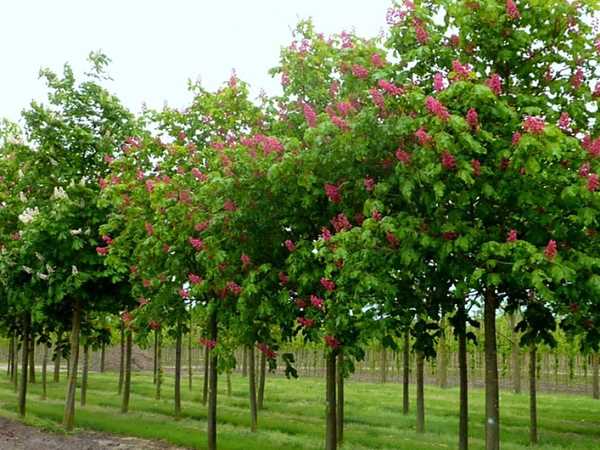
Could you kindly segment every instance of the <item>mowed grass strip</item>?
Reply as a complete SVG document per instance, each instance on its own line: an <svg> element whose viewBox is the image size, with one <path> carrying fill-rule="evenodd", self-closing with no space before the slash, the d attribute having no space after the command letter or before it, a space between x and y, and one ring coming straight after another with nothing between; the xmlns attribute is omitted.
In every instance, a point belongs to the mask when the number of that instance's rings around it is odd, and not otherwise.
<svg viewBox="0 0 600 450"><path fill-rule="evenodd" d="M292 380L276 377L268 377L264 410L259 414L259 431L251 434L246 379L238 375L232 375L232 396L227 396L224 376L220 381L218 416L219 426L219 448L226 450L315 450L323 448L324 419L324 381L312 378ZM82 409L77 403L76 424L79 428L166 441L179 446L201 449L205 448L206 409L201 403L202 377L194 377L192 392L188 389L186 377L182 381L182 414L178 421L173 416L173 378L169 373L165 377L161 400L155 400L155 390L150 373L133 373L129 414L120 414L120 398L117 392L118 375L114 373L90 373L87 406ZM411 414L404 416L401 412L401 386L397 384L379 384L354 382L350 380L346 385L346 421L344 450L427 450L456 448L458 420L458 390L426 387L426 434L415 434L414 396L411 400ZM540 450L600 450L600 402L586 397L558 394L539 394ZM530 449L528 443L529 410L527 394L518 395L501 392L502 447L507 450ZM64 377L62 383L48 383L48 400L40 400L41 384L29 385L28 404L28 422L57 430L62 419L65 388ZM470 397L470 432L472 449L484 449L484 398L482 390L472 390ZM13 416L16 409L16 395L10 382L3 376L0 381L0 413Z"/></svg>

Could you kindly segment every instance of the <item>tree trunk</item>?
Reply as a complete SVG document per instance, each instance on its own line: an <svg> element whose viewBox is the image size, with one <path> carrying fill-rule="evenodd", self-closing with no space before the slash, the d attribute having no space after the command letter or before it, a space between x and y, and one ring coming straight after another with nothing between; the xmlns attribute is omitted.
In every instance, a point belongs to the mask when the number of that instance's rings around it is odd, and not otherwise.
<svg viewBox="0 0 600 450"><path fill-rule="evenodd" d="M75 399L77 380L77 376L79 349L80 328L81 316L81 307L78 299L73 306L72 329L70 338L71 344L71 350L69 360L69 368L66 399L63 422L64 427L67 431L71 431L74 427L75 407Z"/></svg>
<svg viewBox="0 0 600 450"><path fill-rule="evenodd" d="M599 366L600 368L599 359L599 353L592 353L592 383L593 399L600 399L600 385Z"/></svg>
<svg viewBox="0 0 600 450"><path fill-rule="evenodd" d="M249 365L248 369L249 375L249 390L250 404L251 426L251 431L254 432L257 430L257 402L256 381L255 376L256 378L255 357L254 344L247 346L247 352Z"/></svg>
<svg viewBox="0 0 600 450"><path fill-rule="evenodd" d="M519 338L518 334L516 330L516 318L514 313L509 315L509 321L511 329L511 361L513 389L514 393L519 394L521 393L521 361L519 343Z"/></svg>
<svg viewBox="0 0 600 450"><path fill-rule="evenodd" d="M326 450L336 450L337 446L337 434L336 425L337 425L336 414L336 354L332 351L327 355L326 374L326 401L327 405L326 410Z"/></svg>
<svg viewBox="0 0 600 450"><path fill-rule="evenodd" d="M11 362L12 360L11 365L10 375L12 382L16 382L17 377L16 377L18 362L18 344L16 336L16 332L13 332L12 337L11 335L11 340L13 348Z"/></svg>
<svg viewBox="0 0 600 450"><path fill-rule="evenodd" d="M208 450L217 450L217 390L218 386L217 371L217 354L214 350L210 352L209 377L209 395L208 402L207 423L208 445ZM217 310L211 312L209 323L209 331L210 339L216 343L218 335L217 322Z"/></svg>
<svg viewBox="0 0 600 450"><path fill-rule="evenodd" d="M243 349L242 362L242 375L243 377L247 376L247 359L248 361L247 353L247 349L244 345Z"/></svg>
<svg viewBox="0 0 600 450"><path fill-rule="evenodd" d="M63 333L62 331L57 334L57 340L55 346L54 372L53 375L53 382L58 383L60 380L60 369L62 353L60 345L62 338Z"/></svg>
<svg viewBox="0 0 600 450"><path fill-rule="evenodd" d="M42 368L42 393L41 398L42 400L46 400L47 396L47 373L48 351L48 344L44 343L43 351Z"/></svg>
<svg viewBox="0 0 600 450"><path fill-rule="evenodd" d="M182 351L182 336L181 327L178 323L177 337L176 335L175 362L175 372L174 395L175 407L174 411L175 419L179 419L181 414L181 373Z"/></svg>
<svg viewBox="0 0 600 450"><path fill-rule="evenodd" d="M35 340L34 336L31 336L30 342L29 357L29 382L30 384L34 384L36 383L35 376Z"/></svg>
<svg viewBox="0 0 600 450"><path fill-rule="evenodd" d="M83 408L86 405L87 397L88 380L89 364L89 346L86 342L83 349L82 374L81 392L80 399L80 403Z"/></svg>
<svg viewBox="0 0 600 450"><path fill-rule="evenodd" d="M18 341L16 341L15 344L15 358L14 365L13 380L14 392L18 394L19 380L19 371L18 366L19 348Z"/></svg>
<svg viewBox="0 0 600 450"><path fill-rule="evenodd" d="M14 335L11 335L11 337L9 343L8 361L7 372L7 377L11 377L12 375L12 368L14 361L13 362L14 356L14 346L15 342Z"/></svg>
<svg viewBox="0 0 600 450"><path fill-rule="evenodd" d="M536 347L534 343L530 347L529 375L530 393L530 444L533 445L537 444L538 440L537 417L536 385Z"/></svg>
<svg viewBox="0 0 600 450"><path fill-rule="evenodd" d="M446 321L444 317L440 322L441 333L438 346L438 380L440 388L445 389L448 387L448 357L446 331L447 333Z"/></svg>
<svg viewBox="0 0 600 450"><path fill-rule="evenodd" d="M157 330L155 330L154 335L153 357L153 384L157 384L157 375L158 365L157 361L158 343L158 337Z"/></svg>
<svg viewBox="0 0 600 450"><path fill-rule="evenodd" d="M161 330L155 330L156 354L155 360L156 368L156 392L155 397L158 401L161 397L161 390L163 373L162 370L162 337Z"/></svg>
<svg viewBox="0 0 600 450"><path fill-rule="evenodd" d="M344 421L344 367L343 362L344 360L343 351L339 350L337 357L336 375L337 391L337 404L336 421L337 441L337 445L341 445L343 441Z"/></svg>
<svg viewBox="0 0 600 450"><path fill-rule="evenodd" d="M417 371L416 376L417 380L416 401L417 412L416 423L416 433L424 433L425 429L425 422L424 399L424 356L422 352L417 352Z"/></svg>
<svg viewBox="0 0 600 450"><path fill-rule="evenodd" d="M100 368L100 372L103 373L105 372L105 343L102 343L101 346L101 351Z"/></svg>
<svg viewBox="0 0 600 450"><path fill-rule="evenodd" d="M409 413L409 398L410 356L410 333L408 329L404 333L403 361L403 414L406 415Z"/></svg>
<svg viewBox="0 0 600 450"><path fill-rule="evenodd" d="M496 332L496 318L497 298L495 292L489 288L485 295L484 311L485 343L485 370L486 422L485 426L486 432L486 450L499 450L500 445L499 438L499 387L497 357Z"/></svg>
<svg viewBox="0 0 600 450"><path fill-rule="evenodd" d="M131 375L132 353L132 335L133 331L129 328L126 332L126 352L125 356L124 379L122 393L122 398L121 413L127 413L129 408L129 404L131 387Z"/></svg>
<svg viewBox="0 0 600 450"><path fill-rule="evenodd" d="M192 391L192 379L193 375L192 366L192 338L191 327L188 336L188 372L189 390Z"/></svg>
<svg viewBox="0 0 600 450"><path fill-rule="evenodd" d="M231 398L232 392L231 373L231 372L229 369L226 374L227 392L227 396Z"/></svg>
<svg viewBox="0 0 600 450"><path fill-rule="evenodd" d="M258 410L262 410L264 405L264 397L266 378L266 358L265 354L261 351L260 358L259 378L258 393Z"/></svg>
<svg viewBox="0 0 600 450"><path fill-rule="evenodd" d="M22 359L21 378L19 386L18 405L18 413L20 417L24 417L26 412L26 398L27 392L29 352L30 348L29 342L30 338L30 318L29 314L26 314L23 321L22 340Z"/></svg>
<svg viewBox="0 0 600 450"><path fill-rule="evenodd" d="M209 377L209 371L210 361L209 350L208 346L205 346L204 355L204 369L203 390L203 394L202 401L203 405L207 404L208 393Z"/></svg>
<svg viewBox="0 0 600 450"><path fill-rule="evenodd" d="M460 391L459 396L460 401L459 414L459 450L468 450L468 379L467 356L466 323L466 313L464 300L462 300L458 307L459 322L457 331L458 337L459 380L459 387Z"/></svg>
<svg viewBox="0 0 600 450"><path fill-rule="evenodd" d="M118 394L120 395L122 394L123 386L124 375L125 355L125 329L124 324L125 323L121 322L120 337L120 358L119 371Z"/></svg>

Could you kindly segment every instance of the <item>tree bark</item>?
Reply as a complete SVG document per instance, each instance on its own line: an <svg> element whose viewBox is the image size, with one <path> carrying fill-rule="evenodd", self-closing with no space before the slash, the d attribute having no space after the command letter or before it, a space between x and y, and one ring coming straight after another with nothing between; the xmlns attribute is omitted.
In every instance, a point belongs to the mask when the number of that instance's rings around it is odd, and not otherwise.
<svg viewBox="0 0 600 450"><path fill-rule="evenodd" d="M178 329L176 338L175 369L174 397L174 411L175 419L179 419L181 415L181 373L182 351L182 337L181 326L182 325L178 324Z"/></svg>
<svg viewBox="0 0 600 450"><path fill-rule="evenodd" d="M600 399L600 381L599 370L600 366L599 361L599 357L598 353L592 353L592 389L593 399Z"/></svg>
<svg viewBox="0 0 600 450"><path fill-rule="evenodd" d="M536 347L534 343L530 347L529 375L530 395L530 444L533 445L537 444L538 440L537 417L536 378Z"/></svg>
<svg viewBox="0 0 600 450"><path fill-rule="evenodd" d="M131 374L132 352L132 330L128 329L126 332L126 351L125 358L124 377L122 393L121 413L127 413L129 408L129 404L131 387Z"/></svg>
<svg viewBox="0 0 600 450"><path fill-rule="evenodd" d="M157 330L155 330L154 335L153 357L153 384L157 384L157 375L158 365L157 361L158 343L158 337Z"/></svg>
<svg viewBox="0 0 600 450"><path fill-rule="evenodd" d="M466 313L464 300L462 300L458 307L459 323L457 331L458 337L459 380L459 397L460 401L459 414L459 450L468 450L468 379L467 356L466 323Z"/></svg>
<svg viewBox="0 0 600 450"><path fill-rule="evenodd" d="M30 347L29 352L29 382L30 384L34 384L36 383L35 374L35 339L33 335L32 335L30 340L29 343Z"/></svg>
<svg viewBox="0 0 600 450"><path fill-rule="evenodd" d="M72 329L70 338L71 342L71 348L69 360L69 369L65 407L64 413L63 424L66 430L70 431L74 428L75 406L75 399L77 380L77 376L79 349L80 328L81 318L81 307L78 299L73 306Z"/></svg>
<svg viewBox="0 0 600 450"><path fill-rule="evenodd" d="M118 394L120 395L122 394L124 377L125 353L125 328L123 322L121 322L120 337L120 358L119 371Z"/></svg>
<svg viewBox="0 0 600 450"><path fill-rule="evenodd" d="M255 355L254 344L247 346L247 352L249 365L248 370L250 406L251 424L251 431L254 432L257 430L257 403L256 380Z"/></svg>
<svg viewBox="0 0 600 450"><path fill-rule="evenodd" d="M344 367L343 364L344 358L342 350L339 350L337 357L336 375L337 391L337 402L336 421L337 441L337 445L341 445L343 441L344 421L344 375L343 371Z"/></svg>
<svg viewBox="0 0 600 450"><path fill-rule="evenodd" d="M53 382L58 383L60 380L60 371L61 359L62 353L60 345L62 338L63 332L61 331L57 334L57 338L55 346L54 372L53 375Z"/></svg>
<svg viewBox="0 0 600 450"><path fill-rule="evenodd" d="M100 372L103 373L105 372L105 343L102 343L101 345L101 349L100 368Z"/></svg>
<svg viewBox="0 0 600 450"><path fill-rule="evenodd" d="M48 344L44 343L43 351L42 368L42 393L41 398L42 400L46 400L47 396L47 373L48 351Z"/></svg>
<svg viewBox="0 0 600 450"><path fill-rule="evenodd" d="M204 355L204 369L203 390L203 394L202 401L203 405L207 404L208 393L209 377L209 373L210 359L209 350L208 346L205 346Z"/></svg>
<svg viewBox="0 0 600 450"><path fill-rule="evenodd" d="M259 376L258 395L258 410L262 410L264 405L264 397L266 378L266 358L265 354L261 351L260 358Z"/></svg>
<svg viewBox="0 0 600 450"><path fill-rule="evenodd" d="M14 334L12 334L9 343L8 361L7 372L7 377L11 377L12 375L12 368L14 361L13 362L14 354L14 346L15 342L14 338Z"/></svg>
<svg viewBox="0 0 600 450"><path fill-rule="evenodd" d="M21 378L19 386L18 405L18 413L20 417L24 417L26 413L26 399L27 391L28 373L29 353L30 347L29 343L30 337L30 318L29 314L26 314L23 321L22 340L22 359Z"/></svg>
<svg viewBox="0 0 600 450"><path fill-rule="evenodd" d="M247 363L248 359L247 354L247 349L244 345L243 349L242 364L242 375L243 377L247 376Z"/></svg>
<svg viewBox="0 0 600 450"><path fill-rule="evenodd" d="M218 386L217 371L217 353L214 351L210 351L209 378L209 393L208 404L207 423L208 445L208 450L217 450L217 390ZM210 339L216 343L218 335L217 320L217 310L211 312L209 323L209 331Z"/></svg>
<svg viewBox="0 0 600 450"><path fill-rule="evenodd" d="M409 413L409 398L410 356L410 333L408 329L404 333L403 361L403 414L406 415Z"/></svg>
<svg viewBox="0 0 600 450"><path fill-rule="evenodd" d="M11 366L10 375L11 381L16 382L14 381L18 378L16 377L18 362L18 344L16 336L16 332L13 332L11 339L13 349L12 353L11 362Z"/></svg>
<svg viewBox="0 0 600 450"><path fill-rule="evenodd" d="M496 332L496 318L497 298L495 292L490 289L486 291L484 307L485 347L485 370L486 422L485 426L486 432L486 450L499 450L500 445L499 438L499 387L497 357Z"/></svg>
<svg viewBox="0 0 600 450"><path fill-rule="evenodd" d="M516 318L514 313L509 315L509 321L511 329L511 360L513 391L517 394L521 394L521 362L519 342L519 338L518 334L516 330Z"/></svg>
<svg viewBox="0 0 600 450"><path fill-rule="evenodd" d="M232 392L231 373L231 372L229 369L226 374L227 392L227 396L231 398Z"/></svg>
<svg viewBox="0 0 600 450"><path fill-rule="evenodd" d="M156 354L155 360L156 368L156 390L155 397L158 401L161 397L161 390L163 374L162 367L162 336L160 328L159 330L155 330Z"/></svg>
<svg viewBox="0 0 600 450"><path fill-rule="evenodd" d="M82 407L86 405L87 395L88 380L89 360L89 346L86 342L83 349L82 372L81 394L80 399L80 403Z"/></svg>
<svg viewBox="0 0 600 450"><path fill-rule="evenodd" d="M19 371L18 367L19 361L18 362L19 352L19 348L18 341L16 341L15 344L15 358L14 363L13 382L14 392L18 394L19 380Z"/></svg>
<svg viewBox="0 0 600 450"><path fill-rule="evenodd" d="M188 372L189 390L192 391L192 379L193 375L192 366L192 338L191 327L188 336Z"/></svg>
<svg viewBox="0 0 600 450"><path fill-rule="evenodd" d="M330 352L326 358L326 405L326 441L325 450L336 450L337 446L337 434L336 425L337 425L336 412L336 356L334 352Z"/></svg>
<svg viewBox="0 0 600 450"><path fill-rule="evenodd" d="M424 399L424 356L422 352L417 352L417 365L416 376L417 380L416 393L416 406L417 410L416 425L416 433L424 433L425 429L425 422Z"/></svg>
<svg viewBox="0 0 600 450"><path fill-rule="evenodd" d="M445 389L448 387L448 354L446 332L447 332L446 321L444 317L440 322L441 333L438 346L438 380L440 388Z"/></svg>

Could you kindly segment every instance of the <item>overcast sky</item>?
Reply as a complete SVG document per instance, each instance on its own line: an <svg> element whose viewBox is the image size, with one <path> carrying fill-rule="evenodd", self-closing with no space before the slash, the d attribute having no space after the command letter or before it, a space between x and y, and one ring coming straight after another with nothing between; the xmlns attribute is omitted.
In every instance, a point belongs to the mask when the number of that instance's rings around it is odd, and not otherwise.
<svg viewBox="0 0 600 450"><path fill-rule="evenodd" d="M108 86L128 107L137 112L145 101L150 107L160 108L166 100L171 106L184 106L188 99L187 80L200 78L206 88L212 89L228 78L234 67L239 77L250 83L255 95L263 88L270 93L277 92L279 82L268 75L267 70L277 64L280 47L290 43L292 29L299 19L312 17L318 30L327 34L353 29L362 35L375 36L385 27L385 14L391 0L152 0L0 0L0 47L3 64L0 70L0 116L15 120L33 98L42 99L45 91L44 84L38 78L39 69L44 66L58 71L66 61L70 62L76 71L85 71L87 54L93 50L102 50L113 60L109 70L114 80Z"/></svg>

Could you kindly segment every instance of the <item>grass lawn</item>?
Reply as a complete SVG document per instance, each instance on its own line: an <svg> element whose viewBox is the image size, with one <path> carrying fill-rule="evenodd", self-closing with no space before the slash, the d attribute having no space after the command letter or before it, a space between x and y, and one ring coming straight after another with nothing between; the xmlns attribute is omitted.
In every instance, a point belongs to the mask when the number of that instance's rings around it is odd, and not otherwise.
<svg viewBox="0 0 600 450"><path fill-rule="evenodd" d="M323 448L324 422L324 381L315 379L287 380L283 378L268 378L265 397L265 410L259 415L259 431L250 433L247 393L247 380L238 375L232 375L233 392L230 398L226 394L224 377L220 379L218 415L219 423L219 448L225 450L317 450ZM346 391L346 421L344 450L365 450L370 449L405 450L453 449L457 448L458 406L458 390L426 387L426 434L415 434L414 398L411 398L411 414L403 416L401 412L401 384L373 384L348 381ZM87 406L82 408L77 404L76 427L152 439L161 439L180 446L200 449L205 448L206 411L200 402L202 377L195 377L193 391L189 392L186 377L182 385L182 418L176 422L172 416L173 406L172 402L173 382L171 374L164 377L163 400L155 401L151 373L133 373L130 413L123 415L119 412L120 399L117 393L117 374L90 373ZM600 450L600 401L581 396L538 394L540 450L568 449L573 450ZM528 449L528 396L501 392L502 450ZM64 375L61 384L48 383L48 400L40 401L41 384L30 385L28 399L27 422L54 430L60 429L65 391ZM484 449L483 426L484 396L482 390L472 390L470 398L470 432L472 449ZM13 417L16 410L16 395L10 382L3 375L0 379L0 414Z"/></svg>

